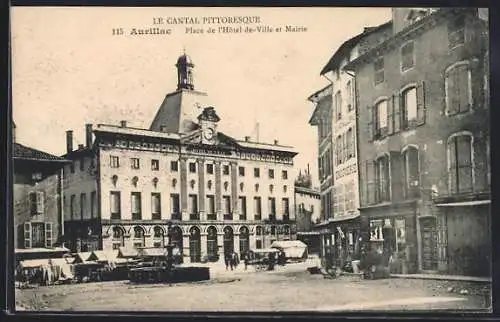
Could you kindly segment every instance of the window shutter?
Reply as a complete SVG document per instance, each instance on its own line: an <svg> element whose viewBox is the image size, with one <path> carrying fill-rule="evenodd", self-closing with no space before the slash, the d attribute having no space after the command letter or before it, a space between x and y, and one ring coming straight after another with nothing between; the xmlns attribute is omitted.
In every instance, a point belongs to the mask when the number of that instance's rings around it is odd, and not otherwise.
<svg viewBox="0 0 500 322"><path fill-rule="evenodd" d="M25 224L24 222L24 247L27 248L31 248L31 224L30 222L26 222Z"/></svg>
<svg viewBox="0 0 500 322"><path fill-rule="evenodd" d="M368 117L367 122L367 130L368 142L373 142L374 136L374 110L373 106L367 106L367 113Z"/></svg>
<svg viewBox="0 0 500 322"><path fill-rule="evenodd" d="M392 135L394 132L394 124L395 100L395 95L392 95L392 98L390 102L388 102L387 124L388 128L388 135Z"/></svg>
<svg viewBox="0 0 500 322"><path fill-rule="evenodd" d="M417 86L417 122L418 125L422 125L425 124L426 115L425 94L425 85L424 81L420 81L418 85Z"/></svg>
<svg viewBox="0 0 500 322"><path fill-rule="evenodd" d="M404 181L405 177L404 173L403 160L401 153L394 151L390 151L390 174L391 200L402 200L404 196Z"/></svg>
<svg viewBox="0 0 500 322"><path fill-rule="evenodd" d="M47 248L51 248L52 246L52 223L45 223L45 239L46 237L45 243L45 247Z"/></svg>
<svg viewBox="0 0 500 322"><path fill-rule="evenodd" d="M43 214L44 212L44 192L39 191L39 192L36 193L37 200L36 201L36 209L38 214Z"/></svg>
<svg viewBox="0 0 500 322"><path fill-rule="evenodd" d="M448 149L448 171L449 185L450 193L453 193L457 191L457 174L456 143L456 137L453 137L449 142L447 147Z"/></svg>
<svg viewBox="0 0 500 322"><path fill-rule="evenodd" d="M401 111L402 103L402 99L403 99L402 95L398 93L398 94L393 95L393 99L394 115L394 133L396 133L400 132L401 128L402 115Z"/></svg>
<svg viewBox="0 0 500 322"><path fill-rule="evenodd" d="M37 213L37 196L36 192L30 192L28 195L27 202L27 206L31 215L36 215Z"/></svg>
<svg viewBox="0 0 500 322"><path fill-rule="evenodd" d="M367 204L373 204L375 201L375 165L373 160L368 160L365 164L365 168L366 184L365 186L366 192L365 196Z"/></svg>

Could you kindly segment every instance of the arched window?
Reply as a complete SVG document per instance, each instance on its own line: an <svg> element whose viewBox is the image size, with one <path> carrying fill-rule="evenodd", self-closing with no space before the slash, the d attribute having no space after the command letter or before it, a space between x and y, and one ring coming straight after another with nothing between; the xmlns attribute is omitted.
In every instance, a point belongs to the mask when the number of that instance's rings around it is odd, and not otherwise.
<svg viewBox="0 0 500 322"><path fill-rule="evenodd" d="M256 236L262 236L263 234L263 228L261 226L257 226L256 229Z"/></svg>
<svg viewBox="0 0 500 322"><path fill-rule="evenodd" d="M234 250L234 233L233 229L229 226L226 226L224 229L224 238L223 240L224 254L228 254L233 252Z"/></svg>
<svg viewBox="0 0 500 322"><path fill-rule="evenodd" d="M257 226L255 229L256 235L256 243L255 245L256 249L262 249L263 247L263 239L262 241L264 230L263 232L263 228L261 226Z"/></svg>
<svg viewBox="0 0 500 322"><path fill-rule="evenodd" d="M113 239L120 240L124 237L124 232L123 228L114 226L116 227L113 228Z"/></svg>
<svg viewBox="0 0 500 322"><path fill-rule="evenodd" d="M165 233L163 228L159 226L155 226L154 229L154 238L163 238Z"/></svg>
<svg viewBox="0 0 500 322"><path fill-rule="evenodd" d="M448 167L449 189L450 194L469 192L473 191L473 166L473 136L469 133L453 134L448 140L447 148L448 162Z"/></svg>
<svg viewBox="0 0 500 322"><path fill-rule="evenodd" d="M211 261L217 261L218 254L217 237L217 231L215 227L211 226L207 228L207 250L208 260Z"/></svg>
<svg viewBox="0 0 500 322"><path fill-rule="evenodd" d="M135 226L134 229L134 246L135 248L144 247L145 245L145 232L143 228L139 226Z"/></svg>
<svg viewBox="0 0 500 322"><path fill-rule="evenodd" d="M247 227L243 226L244 227L241 227L239 231L240 233L239 237L240 255L242 255L248 252L249 250L249 231Z"/></svg>
<svg viewBox="0 0 500 322"><path fill-rule="evenodd" d="M387 155L385 155L378 158L375 163L375 168L376 190L376 200L379 202L388 201L390 200L389 191L390 184L389 175L389 159Z"/></svg>
<svg viewBox="0 0 500 322"><path fill-rule="evenodd" d="M420 177L419 172L419 160L418 149L412 146L408 146L403 152L404 181L405 183L404 188L405 198L418 198L420 194L419 181Z"/></svg>
<svg viewBox="0 0 500 322"><path fill-rule="evenodd" d="M194 226L190 228L189 240L190 246L189 244L190 258L191 262L200 262L201 260L201 237L200 230L198 227Z"/></svg>

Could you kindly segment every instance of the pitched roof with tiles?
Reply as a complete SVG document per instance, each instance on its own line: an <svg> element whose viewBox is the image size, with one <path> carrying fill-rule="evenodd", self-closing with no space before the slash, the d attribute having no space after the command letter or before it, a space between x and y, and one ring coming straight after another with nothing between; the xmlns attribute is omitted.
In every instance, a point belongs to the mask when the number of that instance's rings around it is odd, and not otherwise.
<svg viewBox="0 0 500 322"><path fill-rule="evenodd" d="M35 149L28 147L18 143L13 143L13 149L12 154L14 159L30 160L41 161L64 162L70 162L63 158Z"/></svg>

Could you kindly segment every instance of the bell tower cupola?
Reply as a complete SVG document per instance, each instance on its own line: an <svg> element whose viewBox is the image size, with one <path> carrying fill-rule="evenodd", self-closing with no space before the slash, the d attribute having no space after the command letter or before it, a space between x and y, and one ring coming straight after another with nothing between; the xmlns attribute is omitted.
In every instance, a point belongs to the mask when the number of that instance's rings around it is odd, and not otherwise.
<svg viewBox="0 0 500 322"><path fill-rule="evenodd" d="M190 57L185 53L178 58L176 65L178 78L177 90L186 89L190 90L194 90L193 73L194 65Z"/></svg>

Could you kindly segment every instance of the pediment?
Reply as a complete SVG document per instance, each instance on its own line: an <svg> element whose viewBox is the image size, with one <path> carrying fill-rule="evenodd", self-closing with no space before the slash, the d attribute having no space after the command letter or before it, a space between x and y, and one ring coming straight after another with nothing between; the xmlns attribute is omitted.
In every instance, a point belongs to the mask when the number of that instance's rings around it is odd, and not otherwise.
<svg viewBox="0 0 500 322"><path fill-rule="evenodd" d="M203 144L206 145L223 148L235 148L239 146L236 140L220 132L218 132L214 142L214 144ZM203 130L199 129L186 134L186 135L182 136L181 141L182 144L191 145L202 145L202 131Z"/></svg>

